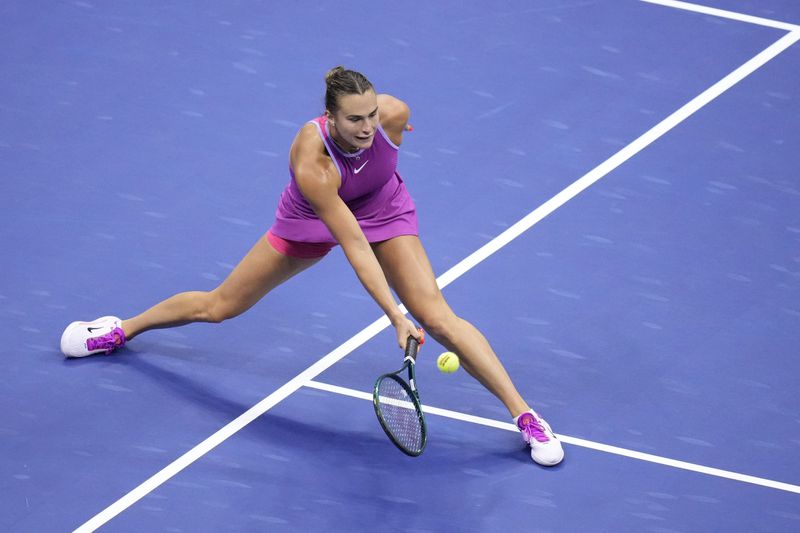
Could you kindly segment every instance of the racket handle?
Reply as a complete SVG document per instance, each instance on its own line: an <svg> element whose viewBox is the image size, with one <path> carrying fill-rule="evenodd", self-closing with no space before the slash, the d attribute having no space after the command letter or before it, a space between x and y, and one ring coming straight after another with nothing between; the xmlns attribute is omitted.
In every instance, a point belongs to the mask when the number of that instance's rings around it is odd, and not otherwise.
<svg viewBox="0 0 800 533"><path fill-rule="evenodd" d="M406 358L410 357L415 360L417 355L418 349L420 344L418 340L412 336L409 336L407 340L405 352L405 356Z"/></svg>

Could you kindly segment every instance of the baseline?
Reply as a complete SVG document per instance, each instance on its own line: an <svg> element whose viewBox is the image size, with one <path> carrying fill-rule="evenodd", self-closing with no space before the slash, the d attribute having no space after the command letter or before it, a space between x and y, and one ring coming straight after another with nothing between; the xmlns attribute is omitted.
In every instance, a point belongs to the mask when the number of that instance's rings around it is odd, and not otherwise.
<svg viewBox="0 0 800 533"><path fill-rule="evenodd" d="M794 493L800 495L800 486L787 483L706 466L673 459L578 438L565 435L556 434L563 443L630 458L694 472ZM513 424L426 405L422 406L425 413L518 433L518 428ZM372 394L356 390L311 380L306 383L307 387L373 402Z"/></svg>
<svg viewBox="0 0 800 533"><path fill-rule="evenodd" d="M644 2L687 11L753 24L785 30L790 32L800 30L800 25L793 24L739 13L686 2L678 0L639 0Z"/></svg>

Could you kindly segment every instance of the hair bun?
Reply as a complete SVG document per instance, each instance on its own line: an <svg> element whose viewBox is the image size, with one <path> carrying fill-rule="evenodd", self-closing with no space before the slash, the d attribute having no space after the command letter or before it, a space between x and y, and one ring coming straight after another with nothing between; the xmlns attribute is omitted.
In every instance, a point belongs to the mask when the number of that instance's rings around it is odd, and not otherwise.
<svg viewBox="0 0 800 533"><path fill-rule="evenodd" d="M325 76L325 80L328 85L336 78L346 72L343 66L339 65L331 69L327 72Z"/></svg>

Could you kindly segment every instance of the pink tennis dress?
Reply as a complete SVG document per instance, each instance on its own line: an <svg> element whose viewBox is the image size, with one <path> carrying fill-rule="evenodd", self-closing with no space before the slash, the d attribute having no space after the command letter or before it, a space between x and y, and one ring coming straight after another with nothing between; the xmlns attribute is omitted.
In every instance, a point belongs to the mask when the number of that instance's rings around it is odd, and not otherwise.
<svg viewBox="0 0 800 533"><path fill-rule="evenodd" d="M378 242L402 235L418 235L418 224L414 203L397 171L398 153L399 147L393 144L379 124L370 148L351 153L342 151L331 139L325 115L312 120L331 158L341 177L339 195L354 214L361 228L369 242ZM291 179L281 195L274 223L270 230L272 234L286 240L310 243L336 243L335 239L325 225L317 216L298 188L293 170L290 165Z"/></svg>

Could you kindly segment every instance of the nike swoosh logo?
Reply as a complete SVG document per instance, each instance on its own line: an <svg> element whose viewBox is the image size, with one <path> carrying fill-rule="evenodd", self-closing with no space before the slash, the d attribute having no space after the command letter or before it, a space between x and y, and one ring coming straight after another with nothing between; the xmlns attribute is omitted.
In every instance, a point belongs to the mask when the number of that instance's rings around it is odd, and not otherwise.
<svg viewBox="0 0 800 533"><path fill-rule="evenodd" d="M369 161L368 159L364 164L359 167L355 169L354 168L354 173L357 174L364 168Z"/></svg>
<svg viewBox="0 0 800 533"><path fill-rule="evenodd" d="M91 333L95 330L98 330L103 328L101 327L89 327L87 328L89 332L90 333Z"/></svg>

